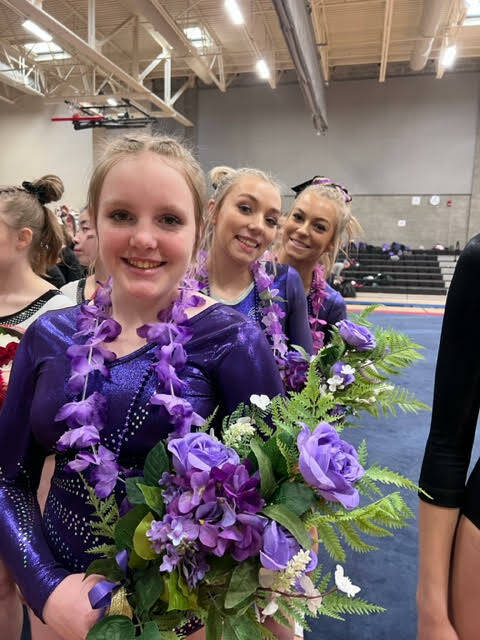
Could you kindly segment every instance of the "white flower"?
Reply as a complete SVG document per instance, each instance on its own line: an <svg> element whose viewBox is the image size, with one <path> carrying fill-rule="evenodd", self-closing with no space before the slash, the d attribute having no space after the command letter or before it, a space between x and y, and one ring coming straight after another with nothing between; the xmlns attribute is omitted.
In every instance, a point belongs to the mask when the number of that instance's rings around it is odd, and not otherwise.
<svg viewBox="0 0 480 640"><path fill-rule="evenodd" d="M322 603L322 597L319 591L315 587L311 579L306 575L300 576L299 582L305 593L309 597L307 601L307 605L311 613L314 615L316 614ZM311 597L316 596L318 597Z"/></svg>
<svg viewBox="0 0 480 640"><path fill-rule="evenodd" d="M333 376L327 380L327 385L328 383L330 392L335 392L338 388L343 389L344 387L344 381L342 377L338 375Z"/></svg>
<svg viewBox="0 0 480 640"><path fill-rule="evenodd" d="M272 588L277 576L278 572L267 569L263 567L259 569L259 583L261 587L270 589Z"/></svg>
<svg viewBox="0 0 480 640"><path fill-rule="evenodd" d="M354 597L361 589L359 586L353 585L350 579L344 574L344 570L341 565L337 564L335 572L335 582L338 589L343 592L347 594L348 597Z"/></svg>
<svg viewBox="0 0 480 640"><path fill-rule="evenodd" d="M256 434L256 430L249 416L240 418L226 429L223 435L223 443L229 447L235 448L245 443Z"/></svg>
<svg viewBox="0 0 480 640"><path fill-rule="evenodd" d="M349 375L354 374L355 370L356 369L347 364L345 364L341 369L341 373L345 375Z"/></svg>
<svg viewBox="0 0 480 640"><path fill-rule="evenodd" d="M262 611L262 622L265 618L265 617L274 615L278 609L278 605L275 599L272 599L268 604Z"/></svg>
<svg viewBox="0 0 480 640"><path fill-rule="evenodd" d="M250 402L262 410L265 411L271 401L269 397L268 396L263 394L261 395L254 394L250 396Z"/></svg>

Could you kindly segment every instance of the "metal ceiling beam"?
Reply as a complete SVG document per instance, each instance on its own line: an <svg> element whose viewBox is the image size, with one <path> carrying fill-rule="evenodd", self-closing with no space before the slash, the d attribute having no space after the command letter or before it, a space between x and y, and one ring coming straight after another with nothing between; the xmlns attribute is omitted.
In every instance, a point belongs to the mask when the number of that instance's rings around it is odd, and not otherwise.
<svg viewBox="0 0 480 640"><path fill-rule="evenodd" d="M39 97L44 97L44 79L43 75L40 71L26 56L21 54L18 49L7 44L0 42L0 82L27 94Z"/></svg>
<svg viewBox="0 0 480 640"><path fill-rule="evenodd" d="M71 48L79 55L101 70L106 75L113 74L116 79L124 83L130 90L144 95L144 99L148 100L163 111L166 117L171 117L185 126L193 126L190 120L178 112L145 87L137 80L101 53L90 46L81 38L45 11L34 6L27 0L0 0L4 4L22 15L26 16L51 33L62 42L67 50Z"/></svg>
<svg viewBox="0 0 480 640"><path fill-rule="evenodd" d="M175 53L182 57L187 65L204 83L210 85L214 82L221 91L225 91L225 87L221 83L214 73L198 53L193 45L188 39L164 6L157 0L121 0L123 4L129 8L129 10L147 20L150 24L168 43Z"/></svg>
<svg viewBox="0 0 480 640"><path fill-rule="evenodd" d="M379 82L385 82L388 57L388 52L390 43L393 12L393 0L386 0L385 7L384 24L382 45L380 69L379 78Z"/></svg>

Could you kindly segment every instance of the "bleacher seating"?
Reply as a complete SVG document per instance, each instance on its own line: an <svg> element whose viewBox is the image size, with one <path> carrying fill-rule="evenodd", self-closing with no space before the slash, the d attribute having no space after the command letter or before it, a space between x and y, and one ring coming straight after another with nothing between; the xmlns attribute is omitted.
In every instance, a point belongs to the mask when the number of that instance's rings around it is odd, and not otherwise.
<svg viewBox="0 0 480 640"><path fill-rule="evenodd" d="M397 261L393 261L388 253L377 247L368 247L370 248L351 252L351 256L359 263L343 271L342 275L345 279L353 280L362 285L360 290L364 293L370 291L374 292L429 295L427 294L442 295L446 294L446 285L439 262L439 256L445 256L449 253L430 250L410 250L402 254ZM451 255L450 261L455 261L455 256Z"/></svg>

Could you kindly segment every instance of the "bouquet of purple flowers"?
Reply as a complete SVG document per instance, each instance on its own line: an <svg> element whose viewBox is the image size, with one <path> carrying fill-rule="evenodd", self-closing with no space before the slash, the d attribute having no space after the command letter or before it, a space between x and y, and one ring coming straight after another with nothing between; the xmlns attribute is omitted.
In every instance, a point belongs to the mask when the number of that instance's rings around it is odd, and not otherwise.
<svg viewBox="0 0 480 640"><path fill-rule="evenodd" d="M404 335L388 330L370 331L365 313L355 323L344 321L334 331L333 340L311 360L300 352L292 370L298 365L298 390L284 397L251 396L249 406L241 406L223 422L221 434L216 435L173 392L177 371L184 365L181 344L187 339L180 329L163 322L140 329L150 339L159 340L157 372L160 388L150 401L163 403L177 428L166 442L159 442L146 457L142 474L121 468L100 440L99 431L103 420L104 400L94 395L63 407L57 417L73 427L59 439L59 449L81 449L69 466L83 477L94 513L89 526L102 543L90 551L97 556L86 572L106 576L89 594L93 607L106 609L106 615L89 631L88 640L174 639L194 620L206 626L206 640L252 640L275 637L268 627L268 617L288 626L294 621L308 629L307 616L377 613L383 609L357 596L361 588L352 584L338 563L334 575L318 561L346 561L345 545L362 553L375 548L362 539L362 534L384 536L405 524L412 514L399 492L383 493L382 485L417 489L411 481L379 465L368 465L365 441L357 450L340 435L360 411L417 410L424 406L404 390L387 383L387 376L397 373L419 358L417 346ZM100 340L109 341L114 333L111 320L96 313L106 325L97 322L85 347L91 347L87 367L102 367L91 357ZM87 375L84 361L69 383L80 389ZM126 498L120 506L114 491L119 480L124 480ZM173 393L166 397L160 384L167 379ZM74 347L72 359L80 357Z"/></svg>

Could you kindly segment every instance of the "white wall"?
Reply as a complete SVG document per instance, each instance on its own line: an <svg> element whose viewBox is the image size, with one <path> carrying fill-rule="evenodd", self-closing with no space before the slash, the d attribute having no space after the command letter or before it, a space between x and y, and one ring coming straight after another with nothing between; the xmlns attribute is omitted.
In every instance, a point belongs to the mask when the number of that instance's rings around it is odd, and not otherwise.
<svg viewBox="0 0 480 640"><path fill-rule="evenodd" d="M21 97L15 106L0 102L0 138L1 142L0 161L0 185L20 185L23 180L32 180L48 173L57 175L64 181L65 191L62 202L77 209L85 203L87 186L92 167L93 158L92 145L92 130L74 131L71 122L50 122L52 116L69 116L66 105L45 105L38 97Z"/></svg>
<svg viewBox="0 0 480 640"><path fill-rule="evenodd" d="M299 88L297 84L281 85L274 91L267 85L231 88L224 94L214 90L204 89L199 92L198 125L198 142L202 164L206 170L217 164L229 164L233 166L256 166L270 170L289 186L302 182L316 174L327 175L347 185L353 194L426 194L431 193L470 194L471 186L478 106L480 74L456 74L438 80L427 76L392 78L382 85L376 80L343 81L332 84L327 90L329 130L325 136L316 136Z"/></svg>

